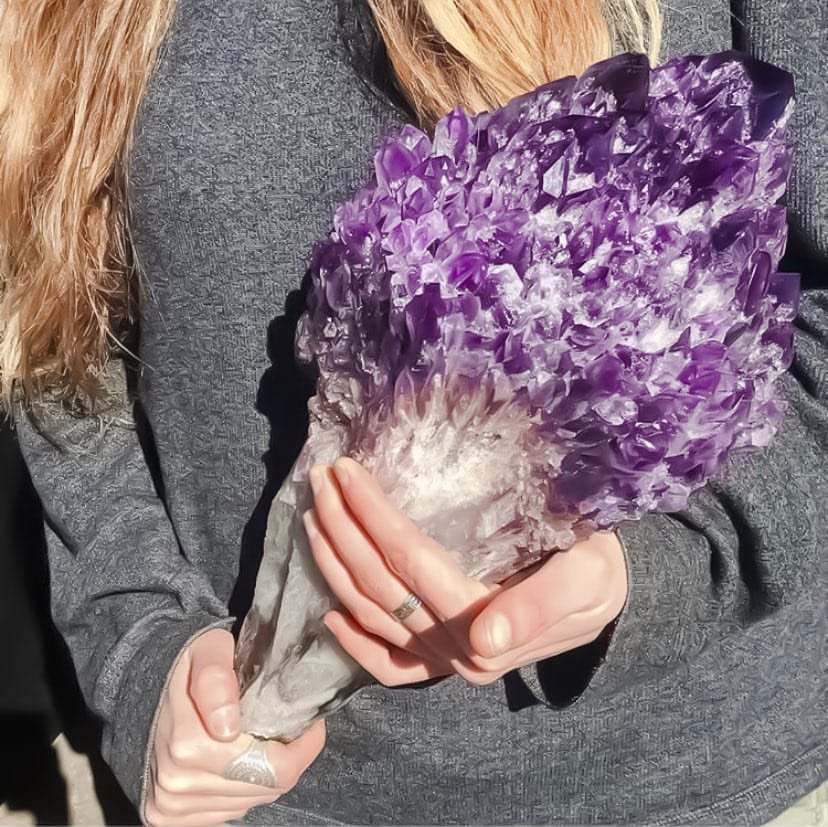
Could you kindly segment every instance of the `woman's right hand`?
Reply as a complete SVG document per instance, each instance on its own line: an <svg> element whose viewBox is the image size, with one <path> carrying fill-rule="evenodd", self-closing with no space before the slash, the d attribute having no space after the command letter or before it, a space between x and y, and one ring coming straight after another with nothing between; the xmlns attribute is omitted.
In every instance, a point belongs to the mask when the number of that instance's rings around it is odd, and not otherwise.
<svg viewBox="0 0 828 827"><path fill-rule="evenodd" d="M252 736L241 732L238 682L233 668L234 640L228 631L215 629L198 636L179 657L160 705L150 764L151 777L147 790L144 821L153 827L203 827L241 818L251 807L272 802L293 787L322 750L325 742L325 723L320 720L298 739L288 745L273 741L267 742L267 754L277 784L275 788L226 778L223 771L252 744Z"/></svg>

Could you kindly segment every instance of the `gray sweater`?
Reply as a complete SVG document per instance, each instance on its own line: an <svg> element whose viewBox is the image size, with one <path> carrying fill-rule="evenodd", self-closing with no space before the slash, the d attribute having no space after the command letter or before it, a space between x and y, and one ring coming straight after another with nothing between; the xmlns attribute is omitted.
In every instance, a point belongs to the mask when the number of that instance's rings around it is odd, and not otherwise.
<svg viewBox="0 0 828 827"><path fill-rule="evenodd" d="M396 116L365 93L342 54L332 0L181 0L142 106L130 165L135 249L146 278L136 390L141 406L130 407L120 371L113 370L114 403L101 419L75 419L49 403L38 410L42 431L25 418L18 429L25 456L46 510L55 618L70 646L88 702L105 720L104 753L131 798L140 798L151 721L171 662L193 634L244 610L256 567L267 507L303 440L306 385L292 366L290 324L298 305L288 294L299 287L312 243L327 231L333 205L368 178L373 148ZM826 778L826 539L828 535L828 313L825 166L825 10L820 0L745 0L735 43L793 71L799 88L797 172L790 197L805 290L797 323L795 361L781 386L791 405L775 442L759 456L735 459L679 513L649 515L619 529L628 561L631 590L603 661L593 672L590 648L527 668L483 689L453 677L430 687L365 690L329 720L328 747L295 789L270 808L249 814L250 823L756 823L769 819ZM689 0L668 10L666 56L731 47L730 8L717 0Z"/></svg>

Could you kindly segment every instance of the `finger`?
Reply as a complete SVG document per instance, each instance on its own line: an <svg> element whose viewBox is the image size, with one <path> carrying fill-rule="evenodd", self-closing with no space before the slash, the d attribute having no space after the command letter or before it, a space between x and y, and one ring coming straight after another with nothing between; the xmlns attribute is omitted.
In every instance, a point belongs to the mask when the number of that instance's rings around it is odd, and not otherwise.
<svg viewBox="0 0 828 827"><path fill-rule="evenodd" d="M557 640L553 643L547 643L520 654L517 658L518 664L516 668L520 668L526 665L542 661L587 645L594 642L599 636L602 630L590 631L584 634L564 639Z"/></svg>
<svg viewBox="0 0 828 827"><path fill-rule="evenodd" d="M271 803L280 797L280 793L273 790L267 795L261 793L255 796L233 797L200 793L180 794L170 793L157 786L154 792L154 803L159 812L175 818L199 814L206 812L238 812L243 813L255 806Z"/></svg>
<svg viewBox="0 0 828 827"><path fill-rule="evenodd" d="M476 685L485 685L511 671L555 656L593 642L601 634L599 630L571 637L544 641L538 645L527 645L518 650L511 651L505 656L494 659L477 658L457 670L464 679Z"/></svg>
<svg viewBox="0 0 828 827"><path fill-rule="evenodd" d="M190 659L190 674L188 693L209 736L221 741L232 741L240 735L241 725L238 682L234 669L234 640L232 635L225 630L215 629L200 635L189 647Z"/></svg>
<svg viewBox="0 0 828 827"><path fill-rule="evenodd" d="M273 792L274 788L242 781L230 780L225 777L228 766L247 750L253 741L253 737L246 733L233 743L219 742L204 737L185 740L171 740L169 744L170 771L168 778L179 777L179 781L167 782L166 786L173 791L186 791L186 784L205 792L223 795L232 791L245 791L252 796L266 791ZM325 743L325 726L323 721L316 721L305 733L290 744L283 744L275 740L266 742L267 758L276 779L276 790L282 793L292 788L302 774L318 755Z"/></svg>
<svg viewBox="0 0 828 827"><path fill-rule="evenodd" d="M409 588L394 571L390 569L384 556L347 507L335 478L329 467L315 467L310 474L315 486L315 508L310 521L306 524L309 532L318 527L325 535L336 554L345 566L358 589L369 598L388 611L399 605L409 592Z"/></svg>
<svg viewBox="0 0 828 827"><path fill-rule="evenodd" d="M174 741L171 748L170 742L156 743L153 770L157 786L170 794L183 795L219 795L225 798L244 798L257 795L273 795L281 792L281 790L226 778L222 775L228 765L249 746L250 736L244 735L234 744L222 744L223 749L220 755L209 756L209 750L195 744L191 747L187 745L182 749Z"/></svg>
<svg viewBox="0 0 828 827"><path fill-rule="evenodd" d="M599 609L572 613L540 633L523 645L508 649L504 654L492 658L474 655L468 659L472 668L487 671L496 671L513 668L524 663L544 659L592 641L599 636L609 621L605 612Z"/></svg>
<svg viewBox="0 0 828 827"><path fill-rule="evenodd" d="M171 756L179 775L182 768L194 771L201 771L210 774L205 786L209 792L215 788L215 775L230 760L228 756L242 750L249 742L249 735L244 743L218 741L207 732L194 702L189 693L192 668L192 647L186 647L174 668L160 708L153 746L153 755L157 761L163 761L165 755Z"/></svg>
<svg viewBox="0 0 828 827"><path fill-rule="evenodd" d="M173 816L158 809L152 801L148 801L145 807L144 821L151 827L207 827L223 825L231 821L243 818L247 810L229 810L197 813L192 815L182 816Z"/></svg>
<svg viewBox="0 0 828 827"><path fill-rule="evenodd" d="M314 722L304 733L292 742L285 744L275 741L268 742L268 754L272 764L276 770L279 789L287 791L295 785L301 776L316 759L324 747L326 740L326 724L322 718Z"/></svg>
<svg viewBox="0 0 828 827"><path fill-rule="evenodd" d="M318 493L315 498L315 508L312 512L310 522L305 524L309 529L320 528L331 542L337 554L346 564L359 588L366 594L381 601L389 593L389 584L394 584L397 591L408 592L395 573L388 566L382 554L347 508L340 491L328 468L314 470Z"/></svg>
<svg viewBox="0 0 828 827"><path fill-rule="evenodd" d="M546 635L519 649L512 650L497 658L484 658L477 656L454 663L455 672L469 682L482 687L489 684L511 671L550 658L591 643L601 634L602 628L594 627L587 632L567 637L561 636Z"/></svg>
<svg viewBox="0 0 828 827"><path fill-rule="evenodd" d="M622 554L617 558L615 546L618 542L614 536L600 532L572 546L569 550L555 553L537 572L509 588L500 590L471 623L469 638L473 649L484 658L495 658L524 645L555 627L568 617L581 614L582 618L574 620L580 634L597 625L600 631L621 609L626 593L626 572ZM573 636L570 630L564 637Z"/></svg>
<svg viewBox="0 0 828 827"><path fill-rule="evenodd" d="M367 618L357 611L350 614L370 633L385 638L394 645L400 645L387 623L401 624L391 613L402 604L411 593L410 589L388 566L383 556L350 512L342 496L338 484L328 468L318 466L311 475L316 477L317 491L312 521L308 523L308 531L318 529L325 538L336 556L349 573L358 591L378 605L385 617L381 620L373 611ZM442 621L431 611L428 594L416 594L422 604L402 622L403 626L415 635L428 651L417 653L426 658L433 657L442 662L449 662L454 658L472 654L468 649L468 621L450 624ZM458 600L454 612L460 612L465 606ZM341 580L339 586L344 589L347 584Z"/></svg>
<svg viewBox="0 0 828 827"><path fill-rule="evenodd" d="M172 795L160 788L155 765L151 764L151 783L148 788L143 822L160 827L194 824L223 824L230 820L243 817L250 808L276 800L280 795L272 789L266 794L250 795L243 798L209 795Z"/></svg>
<svg viewBox="0 0 828 827"><path fill-rule="evenodd" d="M420 643L415 633L393 617L381 604L361 591L357 573L349 570L333 547L316 520L313 510L308 510L303 517L315 562L334 593L347 611L365 631L382 638L393 645L411 652L426 660L434 655L427 645ZM368 549L374 559L362 565L351 562L355 569L364 568L376 562L387 572L388 578L397 584L397 596L388 597L391 593L387 584L380 600L400 604L407 594L403 586L387 569L374 550ZM413 621L421 631L426 631L439 624L426 607L421 607L421 616Z"/></svg>
<svg viewBox="0 0 828 827"><path fill-rule="evenodd" d="M342 456L334 465L334 471L347 507L385 559L390 569L398 575L404 584L431 608L440 620L454 618L488 596L490 591L484 584L466 577L448 552L425 534L388 500L372 475L358 463Z"/></svg>
<svg viewBox="0 0 828 827"><path fill-rule="evenodd" d="M451 674L454 670L438 664L432 664L422 660L410 653L392 646L379 638L372 636L360 628L357 623L346 615L338 612L328 612L324 621L346 652L381 683L387 686L398 686L422 681Z"/></svg>

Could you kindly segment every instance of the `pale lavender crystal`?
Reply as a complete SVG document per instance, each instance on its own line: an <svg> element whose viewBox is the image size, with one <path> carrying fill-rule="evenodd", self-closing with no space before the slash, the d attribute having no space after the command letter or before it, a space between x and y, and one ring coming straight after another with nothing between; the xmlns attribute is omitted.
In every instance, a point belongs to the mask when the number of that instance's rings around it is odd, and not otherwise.
<svg viewBox="0 0 828 827"><path fill-rule="evenodd" d="M641 55L621 55L596 65L581 77L556 81L492 113L471 117L458 110L439 122L433 139L412 126L386 141L375 157L375 182L336 210L332 234L314 249L308 306L297 335L298 355L319 368L318 395L310 402L310 440L279 495L282 525L272 513L271 536L285 542L284 516L310 505L306 477L310 464L348 453L369 466L396 504L454 553L471 576L498 580L556 549L648 511L677 511L734 451L761 449L774 436L786 407L773 386L792 361L792 322L798 306L799 277L777 271L786 240L785 208L779 204L789 175L790 155L786 126L792 109L792 79L783 71L735 53L677 59L652 70ZM247 623L240 651L241 672L269 704L265 681L291 672L273 653L250 655L258 628L276 622L272 581ZM309 616L297 657L320 640L318 620ZM334 708L354 686L341 684L320 707ZM307 551L298 522L289 541ZM272 549L271 565L280 566L289 551ZM273 735L279 724L271 721L258 731ZM266 718L261 705L247 719Z"/></svg>

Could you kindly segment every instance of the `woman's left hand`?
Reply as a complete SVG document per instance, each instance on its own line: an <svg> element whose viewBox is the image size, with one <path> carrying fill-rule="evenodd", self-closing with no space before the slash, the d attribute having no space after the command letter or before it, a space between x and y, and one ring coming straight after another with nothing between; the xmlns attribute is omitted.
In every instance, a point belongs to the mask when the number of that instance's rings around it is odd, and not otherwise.
<svg viewBox="0 0 828 827"><path fill-rule="evenodd" d="M388 500L371 474L355 461L342 457L332 466L315 466L310 473L316 506L304 515L314 559L345 610L330 611L324 620L345 650L380 682L391 687L458 673L474 684L485 685L516 668L592 642L623 608L627 595L627 571L620 543L614 532L599 532L499 585L487 585L465 576L447 550L422 532ZM413 592L422 604L401 622L391 615Z"/></svg>

